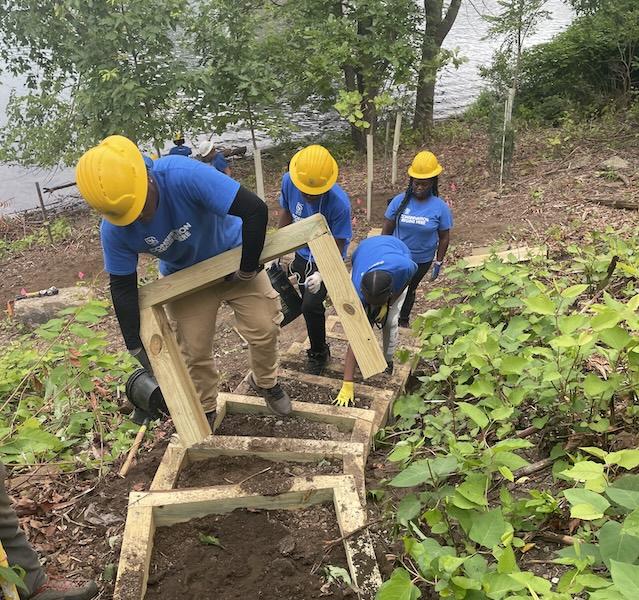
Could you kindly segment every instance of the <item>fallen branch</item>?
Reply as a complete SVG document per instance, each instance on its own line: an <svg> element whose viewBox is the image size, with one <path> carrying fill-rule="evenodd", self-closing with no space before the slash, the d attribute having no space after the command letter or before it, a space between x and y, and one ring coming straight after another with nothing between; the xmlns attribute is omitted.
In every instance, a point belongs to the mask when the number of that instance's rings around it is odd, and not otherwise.
<svg viewBox="0 0 639 600"><path fill-rule="evenodd" d="M575 541L575 538L571 536L547 531L541 532L536 532L533 537L540 538L546 541L563 544L564 545L574 545Z"/></svg>
<svg viewBox="0 0 639 600"><path fill-rule="evenodd" d="M373 525L378 523L384 520L383 518L378 518L363 525L357 528L348 534L332 540L324 542L324 549L325 553L331 549L334 546L341 543L362 531L367 529Z"/></svg>
<svg viewBox="0 0 639 600"><path fill-rule="evenodd" d="M523 439L528 437L538 430L536 426L531 426L517 432L515 434L517 438Z"/></svg>
<svg viewBox="0 0 639 600"><path fill-rule="evenodd" d="M545 469L553 464L554 460L550 458L546 458L516 470L513 474L515 478L530 475Z"/></svg>

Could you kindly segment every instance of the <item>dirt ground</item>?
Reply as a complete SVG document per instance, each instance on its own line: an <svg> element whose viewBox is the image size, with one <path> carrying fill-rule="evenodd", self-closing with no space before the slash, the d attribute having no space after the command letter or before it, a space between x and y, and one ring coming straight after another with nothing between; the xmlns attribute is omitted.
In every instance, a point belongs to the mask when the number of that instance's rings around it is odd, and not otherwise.
<svg viewBox="0 0 639 600"><path fill-rule="evenodd" d="M557 132L523 132L519 140L512 176L501 193L486 164L486 137L461 124L431 146L446 169L440 178L440 194L452 205L455 222L447 264L477 248L499 242L504 245L547 244L552 252L560 252L566 244L579 241L585 232L605 230L636 231L639 213L598 204L611 198L639 201L639 145L619 142L616 135L577 138L558 147L549 141ZM308 522L297 522L300 513L256 513L212 517L158 534L149 598L181 598L186 581L192 597L204 597L214 586L223 585L219 598L317 598L323 582L321 567L311 576L310 571L323 557L316 555L322 541L338 537L333 518L312 513ZM103 599L111 596L126 511L128 491L147 490L172 430L170 421L154 429L146 439L138 461L124 481L111 472L100 479L91 471L64 473L53 467L15 470L9 484L23 526L51 573L72 578L97 578ZM96 217L85 212L73 215L73 238L53 246L40 246L0 260L0 306L25 288L30 291L54 285L60 288L83 282L106 294L107 279L103 271ZM340 162L340 182L353 201L354 246L373 227L380 227L387 199L403 191L407 182L402 178L396 187L390 186L390 166L377 160L373 219L365 221L365 163L360 159ZM225 306L218 316L215 356L222 375L221 391L233 391L248 370L247 351L234 329L233 316ZM382 571L387 576L393 569L393 557L401 550L390 546L392 523L382 522L370 526ZM280 157L265 160L266 192L272 227L276 224L279 210L276 203L283 162ZM293 399L330 403L332 391L289 379L283 382ZM369 457L366 488L373 491L392 470L383 447ZM0 219L0 234L5 240L20 237L32 225ZM283 329L281 349L306 336L302 318ZM615 177L600 164L614 154L628 161L631 168ZM413 314L429 308L422 292L446 279L446 264L437 283L422 283ZM305 539L295 540L295 551L284 557L277 543L301 530ZM105 323L114 350L124 348L114 316ZM250 180L253 162L246 160L233 163L238 179ZM20 327L5 321L0 328L0 344L16 335ZM226 549L200 544L198 531L217 536ZM400 153L399 172L404 174L416 150L411 148ZM215 564L202 580L202 592L197 587L203 559ZM302 369L304 356L283 360L285 368ZM370 501L370 520L381 519L380 509ZM239 469L221 475L235 482L242 480ZM346 592L332 588L326 597L341 598ZM342 555L327 558L328 564L344 564ZM250 434L266 436L263 422ZM384 376L366 383L384 387ZM540 560L553 546L540 545ZM532 561L528 568L543 568ZM337 369L326 374L340 376Z"/></svg>

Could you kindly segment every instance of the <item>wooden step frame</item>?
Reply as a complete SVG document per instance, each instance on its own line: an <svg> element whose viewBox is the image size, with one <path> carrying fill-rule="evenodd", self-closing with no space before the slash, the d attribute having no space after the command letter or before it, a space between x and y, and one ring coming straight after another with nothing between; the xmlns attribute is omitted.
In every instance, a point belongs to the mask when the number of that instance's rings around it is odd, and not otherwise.
<svg viewBox="0 0 639 600"><path fill-rule="evenodd" d="M135 492L130 494L128 510L113 600L144 600L149 573L156 527L173 525L214 514L225 514L241 508L269 510L294 510L322 503L333 502L352 580L359 589L357 596L361 600L373 600L382 582L370 536L366 527L367 520L365 511L360 504L355 481L351 475L319 476L309 478L293 478L289 490L274 496L265 496L246 492L236 485L165 491Z"/></svg>
<svg viewBox="0 0 639 600"><path fill-rule="evenodd" d="M140 335L181 441L186 446L200 442L212 433L201 406L167 317L164 305L222 280L239 268L241 248L236 248L141 287L139 291L140 315L141 320ZM323 216L316 214L267 235L260 261L265 263L306 245L310 248L329 294L351 344L363 377L370 377L382 371L386 364L362 305L352 283L334 239Z"/></svg>

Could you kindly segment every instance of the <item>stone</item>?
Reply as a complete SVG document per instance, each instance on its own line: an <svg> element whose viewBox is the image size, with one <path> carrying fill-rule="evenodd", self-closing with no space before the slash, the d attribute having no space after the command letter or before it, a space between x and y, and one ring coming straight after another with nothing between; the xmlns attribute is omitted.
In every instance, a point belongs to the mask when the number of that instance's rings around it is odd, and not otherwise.
<svg viewBox="0 0 639 600"><path fill-rule="evenodd" d="M618 156L614 156L602 162L600 166L605 169L611 171L615 171L626 170L630 168L630 165L628 161Z"/></svg>
<svg viewBox="0 0 639 600"><path fill-rule="evenodd" d="M71 287L60 289L57 295L16 300L14 306L14 315L16 319L28 325L35 326L45 323L56 316L59 311L71 307L75 307L83 305L92 299L93 295L92 290L86 287Z"/></svg>
<svg viewBox="0 0 639 600"><path fill-rule="evenodd" d="M295 541L293 537L289 535L285 537L279 542L278 546L281 554L285 556L290 555L294 551L295 547Z"/></svg>

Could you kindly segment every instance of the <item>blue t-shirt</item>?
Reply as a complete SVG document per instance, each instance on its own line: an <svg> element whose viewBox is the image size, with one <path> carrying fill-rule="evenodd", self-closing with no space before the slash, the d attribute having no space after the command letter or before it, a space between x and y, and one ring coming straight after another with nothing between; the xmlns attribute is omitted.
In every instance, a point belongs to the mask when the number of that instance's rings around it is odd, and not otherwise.
<svg viewBox="0 0 639 600"><path fill-rule="evenodd" d="M224 172L227 167L228 169L228 162L222 153L218 152L215 155L213 162L213 166L220 172Z"/></svg>
<svg viewBox="0 0 639 600"><path fill-rule="evenodd" d="M240 245L242 221L237 217L229 216L228 212L240 186L238 182L198 161L168 156L154 161L150 174L157 184L159 195L157 211L150 222L144 223L138 220L126 226L116 226L103 219L100 229L105 268L108 273L116 275L127 275L136 271L139 253L147 253L160 258L160 272L165 276Z"/></svg>
<svg viewBox="0 0 639 600"><path fill-rule="evenodd" d="M349 198L339 185L335 184L317 200L311 203L305 200L300 191L295 186L290 178L290 174L286 173L282 179L281 194L279 200L280 206L290 212L294 223L319 212L325 217L334 239L346 239L342 252L344 258L352 236L351 207ZM295 251L307 261L311 256L309 248L305 246Z"/></svg>
<svg viewBox="0 0 639 600"><path fill-rule="evenodd" d="M190 147L183 145L179 146L175 145L170 149L169 154L170 155L190 156L192 153L192 151Z"/></svg>
<svg viewBox="0 0 639 600"><path fill-rule="evenodd" d="M451 229L453 225L452 214L447 204L438 196L431 195L425 200L421 201L412 196L396 224L393 236L399 238L409 247L414 261L419 264L430 262L434 259L439 241L438 231L443 231ZM404 197L404 192L394 197L386 209L385 217L390 220L396 221L396 214Z"/></svg>
<svg viewBox="0 0 639 600"><path fill-rule="evenodd" d="M400 293L416 272L418 267L412 259L410 249L400 240L390 235L381 235L362 240L352 255L352 270L351 277L355 288L362 301L365 301L361 289L361 280L366 273L371 271L382 270L390 272L393 282L393 295Z"/></svg>

